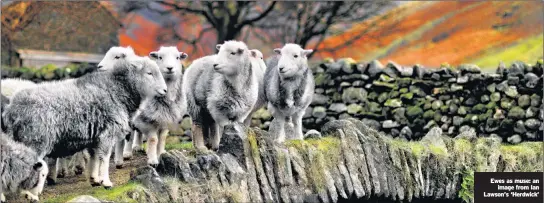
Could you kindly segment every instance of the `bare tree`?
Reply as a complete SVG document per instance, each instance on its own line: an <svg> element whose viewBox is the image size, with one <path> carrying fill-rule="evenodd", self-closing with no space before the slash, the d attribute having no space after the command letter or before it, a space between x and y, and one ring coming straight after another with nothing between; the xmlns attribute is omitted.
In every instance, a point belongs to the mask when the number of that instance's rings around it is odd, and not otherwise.
<svg viewBox="0 0 544 203"><path fill-rule="evenodd" d="M176 32L174 32L173 40L178 40L196 46L200 41L205 33L211 31L215 31L217 44L222 43L227 40L232 40L238 38L245 27L250 26L263 19L274 9L276 2L240 1L197 1L193 2L171 1L159 1L146 3L138 2L126 2L122 9L126 12L130 12L145 8L165 15L175 15L180 16L191 15L195 15L203 18L210 25L202 28L199 33L190 38L183 36ZM156 4L163 6L158 8Z"/></svg>
<svg viewBox="0 0 544 203"><path fill-rule="evenodd" d="M295 2L285 1L278 4L278 8L271 12L265 20L256 23L254 27L265 30L271 35L269 39L273 42L296 43L306 48L312 48L314 51L312 55L319 51L319 47L326 37L331 36L336 29L343 31L353 24L362 22L379 14L390 7L394 6L394 3L387 1L361 1L347 2L341 1L315 2L311 1L303 2ZM330 48L326 51L333 51L349 45L366 34L368 30L351 36L338 46Z"/></svg>
<svg viewBox="0 0 544 203"><path fill-rule="evenodd" d="M12 42L15 34L19 32L25 28L34 20L37 15L39 11L39 6L30 2L21 2L19 3L11 3L2 7L1 23L1 27L2 47L6 48L7 54L7 60L2 60L2 62L7 62L11 64L15 63L14 51L14 47Z"/></svg>

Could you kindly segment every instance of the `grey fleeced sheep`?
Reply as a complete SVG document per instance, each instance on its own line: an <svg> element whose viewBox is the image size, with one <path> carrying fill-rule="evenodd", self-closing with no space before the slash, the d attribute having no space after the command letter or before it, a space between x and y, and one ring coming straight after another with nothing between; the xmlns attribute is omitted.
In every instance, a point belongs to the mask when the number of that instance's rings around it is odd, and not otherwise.
<svg viewBox="0 0 544 203"><path fill-rule="evenodd" d="M114 143L124 135L128 134L131 130L128 123L130 115L137 110L141 101L148 97L166 94L166 85L157 64L149 58L140 58L140 59L116 63L112 71L94 72L72 80L53 82L34 88L19 91L12 99L3 115L8 135L30 147L36 149L39 157L49 156L53 158L69 156L86 148L91 156L89 167L91 184L95 185L101 184L105 187L111 187L112 183L109 179L109 160Z"/></svg>
<svg viewBox="0 0 544 203"><path fill-rule="evenodd" d="M259 85L258 92L258 99L251 112L244 122L245 126L249 127L251 125L251 121L253 113L265 106L266 102L264 92L264 75L266 71L267 67L263 59L263 53L256 49L252 49L251 51L250 49L250 54L251 58L250 59L253 67L259 67L253 69L255 73Z"/></svg>
<svg viewBox="0 0 544 203"><path fill-rule="evenodd" d="M281 57L269 61L268 67L264 79L264 90L266 98L268 102L268 109L273 116L273 120L270 125L270 133L277 136L276 141L281 142L285 141L285 134L286 124L293 125L294 131L294 136L287 139L303 139L302 126L302 118L306 109L311 102L314 92L314 82L312 73L307 64L307 56L313 50L305 50L296 44L286 44L283 48L273 49Z"/></svg>
<svg viewBox="0 0 544 203"><path fill-rule="evenodd" d="M0 184L0 199L2 202L6 202L4 194L11 193L15 193L19 191L26 196L26 198L30 200L39 201L38 195L42 193L48 171L47 164L38 155L35 151L24 145L11 140L8 136L2 133L0 136L0 173L1 177Z"/></svg>
<svg viewBox="0 0 544 203"><path fill-rule="evenodd" d="M249 50L243 42L235 41L226 41L225 43L216 45L216 47L220 52L216 55L207 56L196 60L189 67L184 75L183 86L187 101L187 110L193 121L192 131L194 146L199 149L205 148L204 137L209 137L208 142L212 149L218 149L223 129L225 125L235 123L240 126L251 112L258 98L258 83L252 63L251 63Z"/></svg>
<svg viewBox="0 0 544 203"><path fill-rule="evenodd" d="M10 78L1 80L2 104L2 112L4 112L5 108L9 103L9 99L20 90L25 89L37 87L39 85L47 84L49 82L45 82L37 84L31 81L23 79L15 78ZM79 171L84 171L86 163L84 159L79 159L86 155L82 152L78 152L71 158L61 158L53 159L48 161L49 172L48 177L48 184L52 184L56 183L57 179L57 171L60 170L58 174L62 178L67 171L66 159L78 159L78 165L76 165ZM2 127L3 132L5 127L3 125Z"/></svg>
<svg viewBox="0 0 544 203"><path fill-rule="evenodd" d="M179 52L177 48L173 47L162 47L157 51L152 52L148 55L157 62L168 88L166 96L160 97L154 97L147 99L141 104L139 109L132 118L132 125L147 138L147 148L148 164L154 166L158 165L158 156L164 152L166 139L169 125L176 124L180 121L186 112L184 95L182 89L182 78L183 72L181 61L187 58L187 53ZM120 140L116 147L115 163L118 167L122 165L123 157L123 149L124 141ZM131 138L125 147L131 154L132 148Z"/></svg>

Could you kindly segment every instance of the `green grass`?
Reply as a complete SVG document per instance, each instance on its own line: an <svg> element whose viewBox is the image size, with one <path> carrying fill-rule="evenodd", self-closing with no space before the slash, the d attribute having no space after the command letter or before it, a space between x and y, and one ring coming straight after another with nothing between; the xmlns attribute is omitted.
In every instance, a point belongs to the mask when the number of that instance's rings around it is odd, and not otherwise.
<svg viewBox="0 0 544 203"><path fill-rule="evenodd" d="M537 36L520 40L514 45L510 47L497 51L491 51L478 58L471 63L475 64L484 69L489 68L497 68L500 61L503 61L507 66L515 61L522 61L526 63L533 64L538 60L543 58L543 48L544 38L542 34L540 34Z"/></svg>
<svg viewBox="0 0 544 203"><path fill-rule="evenodd" d="M132 199L128 196L128 192L137 191L141 185L134 182L130 182L126 184L114 187L111 189L105 189L102 187L97 187L92 189L90 193L82 194L76 194L62 195L58 197L46 200L45 203L51 203L66 202L78 196L83 195L89 195L94 197L100 200L105 200L117 202L137 202L136 200Z"/></svg>

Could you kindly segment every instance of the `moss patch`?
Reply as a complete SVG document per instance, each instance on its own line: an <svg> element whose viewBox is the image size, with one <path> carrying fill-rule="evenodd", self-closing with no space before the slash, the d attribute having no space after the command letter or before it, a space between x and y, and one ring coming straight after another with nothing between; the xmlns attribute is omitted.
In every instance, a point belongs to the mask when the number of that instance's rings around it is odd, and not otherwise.
<svg viewBox="0 0 544 203"><path fill-rule="evenodd" d="M117 202L137 202L137 201L129 197L128 192L135 192L142 188L140 184L133 182L128 182L127 184L116 186L111 189L105 189L101 187L92 188L92 190L87 194L96 198L100 200L105 200ZM65 202L84 194L75 195L77 194L70 194L65 196L63 195L53 198L45 200L44 202L56 203L61 202Z"/></svg>

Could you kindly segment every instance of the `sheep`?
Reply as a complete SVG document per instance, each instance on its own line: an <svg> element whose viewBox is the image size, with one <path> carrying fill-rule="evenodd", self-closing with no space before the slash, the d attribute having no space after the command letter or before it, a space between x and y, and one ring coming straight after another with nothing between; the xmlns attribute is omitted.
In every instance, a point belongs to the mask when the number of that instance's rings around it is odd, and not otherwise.
<svg viewBox="0 0 544 203"><path fill-rule="evenodd" d="M43 159L39 158L36 152L30 148L9 138L6 134L2 133L0 136L0 173L1 177L0 186L0 198L1 202L7 202L3 193L14 193L18 191L26 196L27 199L34 201L39 201L39 196L42 192L46 180L46 176L48 172L48 167Z"/></svg>
<svg viewBox="0 0 544 203"><path fill-rule="evenodd" d="M244 120L248 117L256 102L258 97L258 83L254 65L251 63L249 50L245 43L237 41L227 41L224 44L215 45L219 51L218 54L203 57L194 61L186 71L183 80L183 90L186 95L187 105L187 110L193 121L192 131L194 146L199 150L207 148L204 145L204 137L209 137L208 143L214 151L219 148L222 131L224 126L230 123L243 124Z"/></svg>
<svg viewBox="0 0 544 203"><path fill-rule="evenodd" d="M15 140L35 149L40 157L48 156L54 158L70 156L77 152L87 149L91 157L89 162L90 178L91 185L96 186L100 184L106 188L113 186L109 178L109 160L114 143L124 135L128 134L131 130L129 123L129 116L136 111L140 104L145 98L160 95L165 95L167 87L156 63L146 57L127 61L120 61L115 64L112 71L100 71L88 74L76 79L65 81L53 82L33 88L19 91L12 99L3 115L9 134Z"/></svg>
<svg viewBox="0 0 544 203"><path fill-rule="evenodd" d="M249 127L251 124L252 115L266 104L264 93L264 86L263 82L264 78L264 74L267 68L265 63L263 59L263 53L256 49L251 49L253 50L250 50L251 55L250 61L251 59L252 65L258 66L259 68L252 69L255 71L259 85L258 95L258 99L253 109L250 114L246 119L244 122L245 126Z"/></svg>
<svg viewBox="0 0 544 203"><path fill-rule="evenodd" d="M18 91L25 89L36 87L42 84L46 84L49 82L45 82L37 84L31 81L23 79L13 78L10 78L1 80L2 104L2 112L4 112L5 106L9 103L9 99ZM48 184L55 184L57 180L57 171L58 173L58 177L63 177L67 170L67 165L65 164L68 158L58 158L48 161L49 167L49 173L47 179ZM84 169L86 164L85 159L80 159L83 155L83 151L74 155L72 159L83 160L77 163L76 168L77 170L82 172ZM2 131L4 131L6 127L2 126ZM58 172L58 168L60 168L60 172Z"/></svg>
<svg viewBox="0 0 544 203"><path fill-rule="evenodd" d="M304 50L299 45L288 43L282 48L273 49L280 57L269 61L268 68L265 73L264 82L265 86L264 91L269 110L273 116L273 120L270 125L270 130L271 134L276 135L276 141L281 142L285 141L285 126L286 120L294 129L294 136L290 139L303 139L302 126L302 118L306 109L311 102L314 92L314 84L313 75L307 64L307 56L314 50Z"/></svg>
<svg viewBox="0 0 544 203"><path fill-rule="evenodd" d="M119 60L130 60L138 57L134 52L132 48L129 46L125 47L115 46L109 49L106 53L103 59L98 63L97 68L99 71L103 71L112 69Z"/></svg>
<svg viewBox="0 0 544 203"><path fill-rule="evenodd" d="M166 137L169 131L168 126L172 124L176 124L182 119L185 112L185 101L182 89L182 66L181 61L188 57L187 53L179 52L175 46L169 47L160 47L159 51L154 51L149 54L150 58L157 62L166 83L168 91L166 96L149 98L141 104L139 109L133 117L132 122L133 126L148 139L147 154L149 165L156 167L159 163L157 157L164 152ZM118 169L123 163L123 150L124 140L120 140L117 144L114 159Z"/></svg>

